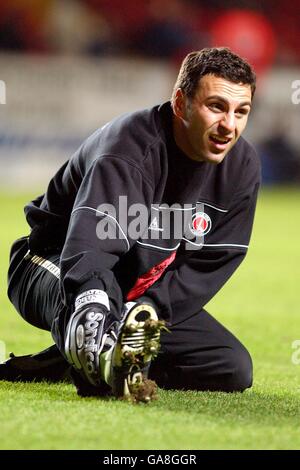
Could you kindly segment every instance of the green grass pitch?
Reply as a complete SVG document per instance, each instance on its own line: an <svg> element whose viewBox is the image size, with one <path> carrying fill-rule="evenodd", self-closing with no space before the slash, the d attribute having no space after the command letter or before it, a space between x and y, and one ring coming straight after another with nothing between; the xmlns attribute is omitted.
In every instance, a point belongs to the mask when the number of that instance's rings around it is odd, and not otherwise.
<svg viewBox="0 0 300 470"><path fill-rule="evenodd" d="M254 384L252 389L241 394L159 391L160 400L149 405L131 405L111 399L103 400L94 398L80 399L71 384L12 384L0 381L1 449L288 449L300 448L300 365L292 363L293 341L300 340L299 296L300 266L300 191L295 189L263 190L260 196L252 241L248 256L237 272L206 308L238 336L251 352L254 363ZM13 309L6 297L6 276L9 248L13 240L28 232L23 216L23 204L37 193L17 196L1 194L1 213L0 340L5 343L7 355L12 350L16 355L34 352L52 343L49 333L41 331L25 323Z"/></svg>

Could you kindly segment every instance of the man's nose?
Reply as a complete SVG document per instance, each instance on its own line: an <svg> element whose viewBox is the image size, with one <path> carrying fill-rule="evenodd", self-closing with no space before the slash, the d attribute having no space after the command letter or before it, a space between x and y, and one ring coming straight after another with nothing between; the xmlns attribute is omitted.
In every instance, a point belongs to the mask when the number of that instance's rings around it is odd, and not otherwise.
<svg viewBox="0 0 300 470"><path fill-rule="evenodd" d="M235 117L234 113L228 113L225 113L220 124L221 126L229 132L233 132L235 129Z"/></svg>

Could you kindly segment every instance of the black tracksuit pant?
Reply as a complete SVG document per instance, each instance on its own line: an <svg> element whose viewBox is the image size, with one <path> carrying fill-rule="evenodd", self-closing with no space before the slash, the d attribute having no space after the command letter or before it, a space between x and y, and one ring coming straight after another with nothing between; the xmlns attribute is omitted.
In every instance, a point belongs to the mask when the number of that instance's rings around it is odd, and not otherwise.
<svg viewBox="0 0 300 470"><path fill-rule="evenodd" d="M154 379L161 388L172 389L224 391L240 391L252 386L252 363L250 355L243 345L223 326L206 311L202 310L180 322L169 326L170 333L163 332L161 339L161 351L159 355L152 363L150 371L150 378ZM28 251L27 237L16 241L12 248L8 280L9 284L8 291L9 298L17 310L26 321L39 328L50 331L59 350L64 354L64 335L66 326L70 313L61 301L59 287L59 254L42 257L30 255L26 255Z"/></svg>

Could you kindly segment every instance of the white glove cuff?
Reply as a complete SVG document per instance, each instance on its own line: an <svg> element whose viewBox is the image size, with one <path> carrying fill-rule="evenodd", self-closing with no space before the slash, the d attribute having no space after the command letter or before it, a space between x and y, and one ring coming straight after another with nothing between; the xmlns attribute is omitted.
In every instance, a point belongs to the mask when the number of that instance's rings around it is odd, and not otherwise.
<svg viewBox="0 0 300 470"><path fill-rule="evenodd" d="M97 289L92 289L87 291L86 291L77 296L75 302L75 311L82 307L92 303L96 303L104 305L107 310L110 311L109 300L107 293L105 291Z"/></svg>

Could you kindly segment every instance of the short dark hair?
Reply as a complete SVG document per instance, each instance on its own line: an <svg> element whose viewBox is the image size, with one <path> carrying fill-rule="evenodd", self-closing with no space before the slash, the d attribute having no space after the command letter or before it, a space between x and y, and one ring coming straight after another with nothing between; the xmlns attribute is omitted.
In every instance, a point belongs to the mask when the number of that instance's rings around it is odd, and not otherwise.
<svg viewBox="0 0 300 470"><path fill-rule="evenodd" d="M200 79L205 75L210 74L223 78L234 83L250 84L253 98L256 87L256 76L254 71L248 62L232 52L229 48L220 47L218 48L205 48L199 51L195 51L188 54L183 61L172 93L172 103L174 102L176 89L180 88L189 99L193 99L197 91Z"/></svg>

